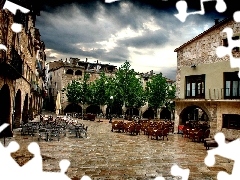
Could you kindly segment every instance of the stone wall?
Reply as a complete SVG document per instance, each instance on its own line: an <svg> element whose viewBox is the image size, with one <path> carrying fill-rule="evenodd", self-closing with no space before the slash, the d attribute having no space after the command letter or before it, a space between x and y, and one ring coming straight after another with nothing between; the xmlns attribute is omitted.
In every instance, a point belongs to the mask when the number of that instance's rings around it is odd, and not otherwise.
<svg viewBox="0 0 240 180"><path fill-rule="evenodd" d="M0 27L1 25L0 34L0 43L4 44L7 48L6 55L8 60L12 59L11 55L11 51L12 45L23 60L23 67L24 65L22 76L23 77L16 80L5 80L10 89L11 101L11 116L14 112L15 98L16 94L19 89L21 92L21 115L23 110L24 102L27 93L28 98L36 96L31 91L31 81L36 81L38 80L36 72L36 51L34 42L35 34L35 18L31 14L27 14L28 18L28 29L23 28L20 33L16 33L12 31L11 26L14 22L13 20L14 16L11 12L6 9L5 10L1 9L0 12ZM0 89L4 83L4 78L0 76ZM0 51L0 58L4 57L5 53L4 51ZM35 100L40 103L42 101L39 96ZM39 80L40 86L43 84L42 80ZM12 123L12 115L10 118ZM37 108L39 110L39 104ZM29 98L28 101L29 104Z"/></svg>
<svg viewBox="0 0 240 180"><path fill-rule="evenodd" d="M219 27L214 28L213 30L208 32L202 36L191 42L184 47L178 50L177 53L177 68L176 83L177 97L180 97L180 91L182 91L183 87L181 86L180 81L185 81L184 76L182 76L181 71L182 67L189 67L194 64L198 66L198 65L203 64L210 64L218 62L226 61L230 63L229 57L227 56L226 56L222 58L218 58L216 54L216 49L217 47L222 45L222 40L226 37L226 33L222 32L224 28L229 27L233 29L233 35L239 35L240 31L240 23L237 23L232 20L231 20ZM239 57L240 52L234 52L233 55Z"/></svg>

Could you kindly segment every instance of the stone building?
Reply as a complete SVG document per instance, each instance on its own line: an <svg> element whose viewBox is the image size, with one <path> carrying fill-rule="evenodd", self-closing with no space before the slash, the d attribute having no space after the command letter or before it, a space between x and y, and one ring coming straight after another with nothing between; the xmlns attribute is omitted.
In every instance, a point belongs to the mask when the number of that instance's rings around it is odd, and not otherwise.
<svg viewBox="0 0 240 180"><path fill-rule="evenodd" d="M229 56L226 56L222 58L217 57L216 52L216 48L219 46L228 46L227 34L223 30L224 28L229 27L233 29L233 39L239 39L240 33L240 24L235 22L232 18L228 18L218 22L218 21L210 28L189 41L185 43L176 49L177 55L177 67L176 86L177 90L176 94L177 96L175 103L176 103L175 118L175 131L177 131L178 125L186 124L186 121L193 120L208 121L212 135L220 131L224 132L227 137L239 137L240 121L240 83L238 75L238 68L231 68ZM234 57L240 57L239 47L235 47L232 51Z"/></svg>
<svg viewBox="0 0 240 180"><path fill-rule="evenodd" d="M83 77L85 73L89 73L90 74L90 78L89 82L94 81L100 77L100 72L103 71L105 72L107 76L113 76L116 71L116 66L108 64L101 64L98 60L94 63L88 62L88 58L84 61L81 60L77 58L74 58L70 57L70 59L64 61L62 60L50 62L46 64L47 74L46 88L48 89L48 98L46 98L46 104L50 104L46 108L54 112L57 93L57 92L61 92L61 99L62 113L63 113L68 110L66 109L71 109L76 112L81 112L81 106L72 107L72 106L73 105L68 102L66 94L62 91L62 89L67 87L68 83L69 83L73 80L77 80ZM88 106L86 105L86 107L84 107L84 111Z"/></svg>
<svg viewBox="0 0 240 180"><path fill-rule="evenodd" d="M36 5L36 3L24 0L20 0L15 3L30 10L30 12L26 14L17 11L16 15L12 14L8 9L3 9L4 3L0 2L0 44L6 45L7 50L0 49L0 125L4 123L8 123L11 125L0 134L0 136L12 136L12 129L19 127L22 122L26 122L41 111L43 89L44 75L44 69L46 57L44 51L45 47L44 42L40 40L40 35L39 30L35 28L36 16L40 15L40 11ZM14 22L22 24L22 31L18 33L12 32L11 26Z"/></svg>
<svg viewBox="0 0 240 180"><path fill-rule="evenodd" d="M68 60L66 59L65 61L61 60L47 63L46 68L48 73L47 74L46 88L48 89L48 97L45 104L49 105L47 108L52 111L54 111L57 92L61 92L61 98L62 114L68 112L82 112L82 107L85 114L86 113L93 113L94 111L98 112L100 109L104 114L108 114L109 110L107 106L102 107L98 107L91 105L86 105L83 107L79 104L78 106L74 105L69 102L65 93L60 90L67 87L68 83L79 78L83 77L85 73L90 73L90 81L94 81L99 78L100 72L104 71L107 76L112 76L114 77L117 70L116 66L108 64L101 64L98 60L93 63L88 62L88 60L83 61L77 58L71 58ZM138 116L142 116L145 118L154 117L154 113L153 109L149 108L147 104L139 108L134 108L120 107L116 107L112 108L113 112L116 111L116 113L123 112L127 114L132 114ZM138 73L136 77L141 78L142 84L145 88L146 82L150 81L151 76L155 76L154 75L153 71L146 73ZM167 119L171 118L170 112L163 108L159 109L158 118L162 117L161 116L161 112L163 116L166 116L166 113L170 116ZM167 83L171 84L175 82L167 78Z"/></svg>

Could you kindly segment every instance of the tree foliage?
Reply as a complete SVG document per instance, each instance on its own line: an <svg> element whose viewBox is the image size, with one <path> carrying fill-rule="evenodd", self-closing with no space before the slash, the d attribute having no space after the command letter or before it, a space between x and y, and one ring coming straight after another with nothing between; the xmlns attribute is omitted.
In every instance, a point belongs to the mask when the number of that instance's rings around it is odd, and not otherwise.
<svg viewBox="0 0 240 180"><path fill-rule="evenodd" d="M103 71L102 73L101 71L100 78L91 83L89 87L90 95L88 104L99 105L105 105L107 101L108 97L107 88L108 90L107 82L108 84L108 78Z"/></svg>
<svg viewBox="0 0 240 180"><path fill-rule="evenodd" d="M66 95L68 99L68 101L75 104L79 103L81 91L81 85L79 81L75 80L74 80L70 83L68 83L68 85L66 89L63 89L63 91L66 91Z"/></svg>
<svg viewBox="0 0 240 180"><path fill-rule="evenodd" d="M88 73L85 73L83 77L83 78L84 79L74 80L70 83L68 83L68 85L66 89L63 89L63 91L66 91L66 95L68 99L69 102L74 103L80 103L84 104L89 101L90 94L89 87L89 83L88 83L90 76Z"/></svg>
<svg viewBox="0 0 240 180"><path fill-rule="evenodd" d="M139 107L143 105L144 105L145 101L144 90L142 86L141 81L138 77L137 79L137 74L134 70L130 68L131 66L129 62L127 60L118 70L116 73L116 87L118 98L121 100L122 106L125 101L125 105L129 107Z"/></svg>
<svg viewBox="0 0 240 180"><path fill-rule="evenodd" d="M146 94L147 92L149 106L154 107L155 111L158 108L160 108L165 105L165 104L167 97L168 85L165 77L162 76L162 73L160 73L156 75L151 77L149 82L147 82L146 89Z"/></svg>

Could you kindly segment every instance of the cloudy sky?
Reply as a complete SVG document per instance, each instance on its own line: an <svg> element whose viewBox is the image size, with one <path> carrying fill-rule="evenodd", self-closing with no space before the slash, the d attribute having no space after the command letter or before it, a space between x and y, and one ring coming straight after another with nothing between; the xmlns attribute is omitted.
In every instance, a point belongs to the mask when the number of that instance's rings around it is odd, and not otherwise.
<svg viewBox="0 0 240 180"><path fill-rule="evenodd" d="M226 2L229 10L224 13L218 13L215 9L216 1L206 2L205 5L206 15L194 15L188 16L184 24L173 15L177 13L176 5L177 1L164 0L140 1L118 1L111 3L106 3L102 1L66 1L62 0L57 3L49 2L44 3L42 8L41 15L37 17L36 27L40 29L41 37L46 46L47 61L51 61L73 57L77 57L84 61L87 57L91 63L97 60L103 63L119 66L128 60L135 71L140 72L148 72L152 70L156 73L162 72L165 77L175 80L176 72L177 56L173 50L213 25L215 18L224 19L228 14L232 15L232 11L230 11L230 5ZM189 10L192 12L200 10L200 0L193 0L188 2Z"/></svg>

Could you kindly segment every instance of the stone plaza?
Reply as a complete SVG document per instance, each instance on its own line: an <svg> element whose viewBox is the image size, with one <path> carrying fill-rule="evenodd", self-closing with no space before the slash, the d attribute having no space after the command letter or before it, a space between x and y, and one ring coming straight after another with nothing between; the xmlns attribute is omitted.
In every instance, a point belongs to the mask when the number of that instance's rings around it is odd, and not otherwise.
<svg viewBox="0 0 240 180"><path fill-rule="evenodd" d="M139 135L131 135L127 133L111 132L111 125L106 119L101 122L97 122L98 118L94 121L78 120L78 121L88 126L88 138L77 138L73 135L68 134L65 136L61 137L59 141L55 140L50 141L38 140L37 136L32 136L28 135L22 136L19 130L14 130L14 137L5 139L6 146L13 140L17 141L20 145L20 149L12 155L19 164L23 165L33 157L28 151L27 146L32 142L38 142L41 150L41 154L43 158L43 171L47 171L56 172L60 171L59 166L59 162L63 159L67 159L72 163L66 173L70 179L81 179L84 175L88 175L91 179L108 180L116 179L121 180L144 180L153 179L161 175L167 179L182 179L171 175L171 167L175 164L184 169L189 168L190 171L189 180L204 180L217 179L217 173L220 171L225 171L231 174L233 162L219 156L216 157L216 164L212 167L205 166L204 159L207 155L207 151L202 143L194 142L184 137L180 134L168 134L168 140L164 139L155 140L150 138L142 133ZM1 141L3 145L3 137Z"/></svg>

